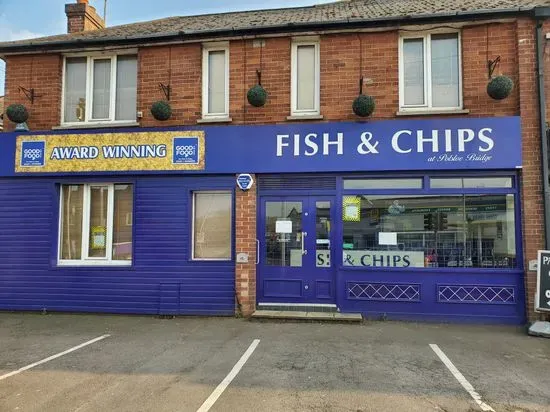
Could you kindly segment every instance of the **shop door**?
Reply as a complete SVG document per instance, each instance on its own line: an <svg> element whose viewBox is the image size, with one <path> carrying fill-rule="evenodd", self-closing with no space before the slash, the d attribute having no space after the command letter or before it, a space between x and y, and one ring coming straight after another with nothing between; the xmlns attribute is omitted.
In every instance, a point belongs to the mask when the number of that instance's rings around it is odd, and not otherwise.
<svg viewBox="0 0 550 412"><path fill-rule="evenodd" d="M259 227L258 297L259 303L334 303L335 292L333 262L334 202L332 197L306 196L308 197L262 197L261 202L261 209Z"/></svg>

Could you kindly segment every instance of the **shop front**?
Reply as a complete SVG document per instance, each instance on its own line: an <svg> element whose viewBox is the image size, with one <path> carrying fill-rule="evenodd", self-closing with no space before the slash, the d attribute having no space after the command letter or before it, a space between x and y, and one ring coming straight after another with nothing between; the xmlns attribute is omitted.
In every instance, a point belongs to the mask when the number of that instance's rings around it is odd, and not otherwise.
<svg viewBox="0 0 550 412"><path fill-rule="evenodd" d="M525 309L519 181L521 166L521 134L519 117L503 117L244 126L188 127L18 134L7 133L0 143L1 207L4 230L0 244L5 252L0 267L0 308L179 314L230 314L235 312L236 275L242 262L254 263L257 306L312 306L326 310L358 312L370 317L521 323L525 318ZM255 174L255 184L249 189L258 195L245 213L236 213L235 204L240 190L234 180L239 173ZM257 253L242 253L243 233L235 229L243 219L255 218Z"/></svg>

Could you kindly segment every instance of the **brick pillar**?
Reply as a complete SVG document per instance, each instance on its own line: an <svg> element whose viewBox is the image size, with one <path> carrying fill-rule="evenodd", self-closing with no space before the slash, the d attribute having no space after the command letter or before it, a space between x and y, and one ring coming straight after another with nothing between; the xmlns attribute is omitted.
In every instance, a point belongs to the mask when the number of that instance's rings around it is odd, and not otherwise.
<svg viewBox="0 0 550 412"><path fill-rule="evenodd" d="M528 261L537 259L537 251L544 248L544 221L543 192L541 170L541 139L539 123L537 79L536 74L536 58L535 23L532 19L523 18L517 20L517 33L519 76L519 92L522 128L523 166L521 175L522 183L522 224L525 277L526 300L528 321L538 320L539 315L534 312L534 298L536 290L536 272L528 272Z"/></svg>
<svg viewBox="0 0 550 412"><path fill-rule="evenodd" d="M250 316L255 310L256 304L256 215L257 201L256 181L250 190L244 191L237 189L236 196L236 216L235 220L236 232L236 253L248 253L248 263L240 263L236 262L236 285L236 295L240 313L244 316Z"/></svg>

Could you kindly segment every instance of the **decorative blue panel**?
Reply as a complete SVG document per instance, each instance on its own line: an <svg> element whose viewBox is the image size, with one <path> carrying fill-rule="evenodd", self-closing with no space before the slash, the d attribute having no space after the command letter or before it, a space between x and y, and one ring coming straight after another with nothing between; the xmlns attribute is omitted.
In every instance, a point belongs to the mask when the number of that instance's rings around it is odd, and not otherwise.
<svg viewBox="0 0 550 412"><path fill-rule="evenodd" d="M516 304L516 294L515 287L511 286L493 285L447 285L437 285L437 295L438 302L445 303L473 303L496 304Z"/></svg>
<svg viewBox="0 0 550 412"><path fill-rule="evenodd" d="M419 302L421 288L420 284L408 284L386 283L360 282L348 282L347 285L348 299L355 300L397 301L410 302Z"/></svg>
<svg viewBox="0 0 550 412"><path fill-rule="evenodd" d="M194 261L190 259L191 190L233 190L235 184L234 177L151 176L147 177L113 177L108 180L135 182L133 241L134 247L132 267L57 267L59 195L55 185L60 182L82 182L91 178L50 178L0 179L0 310L34 310L117 313L231 315L235 313L235 266L233 261Z"/></svg>

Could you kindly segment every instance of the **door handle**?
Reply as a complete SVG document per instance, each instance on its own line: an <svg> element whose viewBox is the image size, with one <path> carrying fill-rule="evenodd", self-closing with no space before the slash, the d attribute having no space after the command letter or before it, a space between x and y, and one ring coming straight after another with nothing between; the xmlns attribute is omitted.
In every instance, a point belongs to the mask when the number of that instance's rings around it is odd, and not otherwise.
<svg viewBox="0 0 550 412"><path fill-rule="evenodd" d="M255 239L256 243L256 264L259 264L260 260L259 254L260 252L260 241L257 239Z"/></svg>
<svg viewBox="0 0 550 412"><path fill-rule="evenodd" d="M302 255L306 255L307 254L307 250L305 248L305 237L307 237L307 232L302 232L302 238L301 249Z"/></svg>

